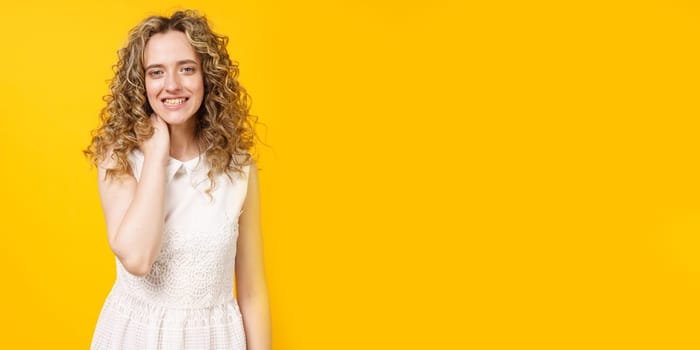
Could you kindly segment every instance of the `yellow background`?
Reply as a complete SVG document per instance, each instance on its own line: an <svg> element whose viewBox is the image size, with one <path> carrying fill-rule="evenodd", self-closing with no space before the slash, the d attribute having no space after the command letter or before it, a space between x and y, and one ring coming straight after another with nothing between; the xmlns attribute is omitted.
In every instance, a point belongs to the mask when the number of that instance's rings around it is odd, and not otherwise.
<svg viewBox="0 0 700 350"><path fill-rule="evenodd" d="M117 52L130 28L149 14L169 14L175 9L193 7L207 14L215 30L231 37L229 52L240 62L242 83L253 96L253 111L263 123L260 168L266 267L270 291L275 349L690 349L699 347L700 305L700 184L699 177L700 8L691 1L302 1L237 1L7 2L1 11L0 146L2 216L0 242L0 348L87 349L100 308L114 280L114 257L109 251L94 173L81 154L97 119Z"/></svg>

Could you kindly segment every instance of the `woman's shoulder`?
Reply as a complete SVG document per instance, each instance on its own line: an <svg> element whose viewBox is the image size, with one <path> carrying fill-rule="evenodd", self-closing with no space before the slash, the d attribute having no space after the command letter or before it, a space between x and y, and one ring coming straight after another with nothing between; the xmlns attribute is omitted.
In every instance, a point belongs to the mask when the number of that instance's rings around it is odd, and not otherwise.
<svg viewBox="0 0 700 350"><path fill-rule="evenodd" d="M104 154L100 158L99 163L98 161L98 166L104 170L117 168L119 165L119 157L114 151L115 145L111 145L106 148ZM131 161L134 157L138 157L140 156L136 153L138 150L137 148L126 154L126 160ZM140 157L143 158L143 156L141 153Z"/></svg>
<svg viewBox="0 0 700 350"><path fill-rule="evenodd" d="M100 160L98 164L98 177L106 181L108 176L113 176L116 178L135 177L133 169L138 168L138 163L134 161L134 157L133 152L127 153L125 158L126 163L122 169L122 159L114 151L115 146L113 145L107 147L107 148Z"/></svg>

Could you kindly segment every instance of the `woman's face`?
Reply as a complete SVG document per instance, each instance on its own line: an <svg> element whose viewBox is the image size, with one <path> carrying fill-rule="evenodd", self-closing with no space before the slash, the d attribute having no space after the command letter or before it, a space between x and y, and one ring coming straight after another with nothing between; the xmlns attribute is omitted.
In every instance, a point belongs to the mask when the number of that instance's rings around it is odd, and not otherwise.
<svg viewBox="0 0 700 350"><path fill-rule="evenodd" d="M171 125L182 125L195 122L193 117L200 107L204 93L204 85L200 59L187 39L186 35L179 31L169 31L165 33L154 34L147 42L144 53L145 83L148 101L154 112Z"/></svg>

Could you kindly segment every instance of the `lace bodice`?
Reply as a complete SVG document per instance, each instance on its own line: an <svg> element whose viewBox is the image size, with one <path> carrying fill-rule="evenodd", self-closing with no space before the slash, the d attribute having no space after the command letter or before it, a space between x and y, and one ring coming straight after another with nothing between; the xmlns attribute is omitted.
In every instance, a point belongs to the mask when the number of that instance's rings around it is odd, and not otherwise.
<svg viewBox="0 0 700 350"><path fill-rule="evenodd" d="M234 267L238 234L238 220L246 193L249 165L243 168L245 176L232 175L233 182L225 174L216 177L216 190L212 192L213 200L204 192L211 184L207 176L209 164L203 156L184 162L171 158L167 167L167 177L164 234L162 248L148 275L141 277L129 274L117 258L117 285L134 296L161 306L184 308L203 308L223 303L233 298ZM144 158L140 150L136 149L128 156L137 181L139 179Z"/></svg>

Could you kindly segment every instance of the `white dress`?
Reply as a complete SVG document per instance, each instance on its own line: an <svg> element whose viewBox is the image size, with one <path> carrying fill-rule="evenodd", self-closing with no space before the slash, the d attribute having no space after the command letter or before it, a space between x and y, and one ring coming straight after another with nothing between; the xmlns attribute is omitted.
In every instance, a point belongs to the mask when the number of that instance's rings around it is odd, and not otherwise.
<svg viewBox="0 0 700 350"><path fill-rule="evenodd" d="M233 174L232 181L222 173L216 179L216 189L212 192L213 202L204 191L211 185L207 175L209 164L203 156L184 162L170 158L167 168L164 233L162 248L148 275L141 277L130 274L115 256L117 278L102 307L92 338L91 349L246 349L246 342L241 313L233 293L234 267L238 234L238 220L247 191L249 166L243 166L244 176ZM143 153L136 148L128 157L135 176L139 181L144 158Z"/></svg>

